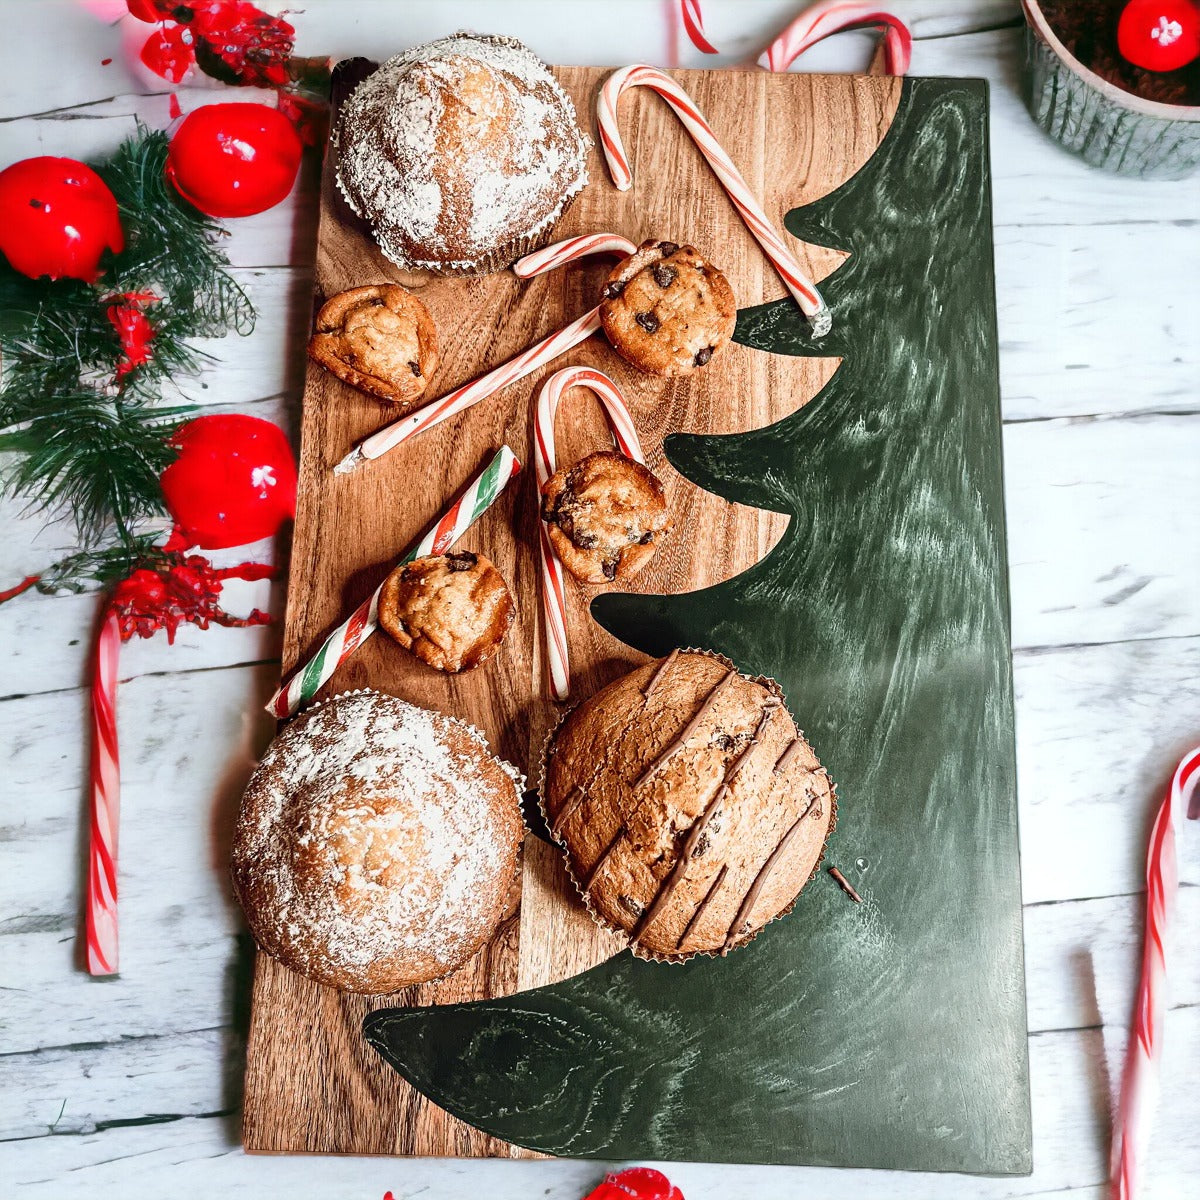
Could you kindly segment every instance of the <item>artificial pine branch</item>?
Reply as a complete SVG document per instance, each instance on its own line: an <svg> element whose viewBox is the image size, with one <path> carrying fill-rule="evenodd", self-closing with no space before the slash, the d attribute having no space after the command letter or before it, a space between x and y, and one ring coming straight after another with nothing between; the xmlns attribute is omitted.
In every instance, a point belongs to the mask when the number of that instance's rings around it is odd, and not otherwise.
<svg viewBox="0 0 1200 1200"><path fill-rule="evenodd" d="M166 181L167 136L141 128L97 169L117 198L127 248L109 261L99 282L32 280L0 263L0 450L7 453L1 477L5 491L29 498L32 509L75 520L82 553L42 574L42 586L55 579L106 582L124 575L151 551L153 537L138 532L139 524L166 511L158 478L175 454L166 441L192 406L159 407L162 384L195 375L208 356L189 340L252 331L255 313L248 296L229 272L229 261L218 243L225 234L220 225L183 200ZM141 306L152 329L150 360L120 375L116 370L122 347L107 310L130 293L152 294L156 299Z"/></svg>

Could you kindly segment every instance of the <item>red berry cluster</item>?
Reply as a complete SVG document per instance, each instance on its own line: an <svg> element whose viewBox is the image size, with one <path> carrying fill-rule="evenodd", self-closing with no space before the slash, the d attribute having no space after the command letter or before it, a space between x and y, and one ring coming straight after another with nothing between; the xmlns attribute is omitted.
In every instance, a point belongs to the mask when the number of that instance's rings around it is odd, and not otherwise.
<svg viewBox="0 0 1200 1200"><path fill-rule="evenodd" d="M127 0L129 11L135 18L160 26L146 41L140 57L147 67L172 82L179 83L194 63L206 74L230 84L261 87L282 87L289 82L288 63L294 46L295 28L288 22L241 0L197 0L193 3L180 3L175 0Z"/></svg>
<svg viewBox="0 0 1200 1200"><path fill-rule="evenodd" d="M170 555L160 567L137 569L114 589L109 608L118 616L122 641L130 640L133 636L150 637L160 629L166 628L169 643L182 623L192 623L203 629L213 624L229 627L246 627L268 623L269 615L255 608L246 618L233 617L218 606L224 580L231 577L250 580L271 577L275 568L262 564L245 563L231 568L214 568L208 560L200 556Z"/></svg>

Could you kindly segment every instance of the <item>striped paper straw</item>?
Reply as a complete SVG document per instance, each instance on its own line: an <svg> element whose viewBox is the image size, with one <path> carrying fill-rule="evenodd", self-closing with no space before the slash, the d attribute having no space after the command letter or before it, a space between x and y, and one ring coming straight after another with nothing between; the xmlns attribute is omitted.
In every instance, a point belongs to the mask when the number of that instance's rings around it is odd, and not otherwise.
<svg viewBox="0 0 1200 1200"><path fill-rule="evenodd" d="M121 642L120 623L116 612L110 610L105 617L97 638L91 691L92 735L90 768L91 800L90 844L86 917L86 964L89 974L96 976L115 975L118 971L118 894L117 871L120 803L120 774L116 716L116 698L119 652Z"/></svg>
<svg viewBox="0 0 1200 1200"><path fill-rule="evenodd" d="M339 665L351 656L376 630L379 601L383 586L382 582L372 595L355 609L348 619L332 632L318 650L269 701L265 708L279 719L290 717L311 700L333 674ZM507 445L502 445L490 462L424 536L396 562L399 566L426 555L446 553L497 499L520 469L520 463Z"/></svg>

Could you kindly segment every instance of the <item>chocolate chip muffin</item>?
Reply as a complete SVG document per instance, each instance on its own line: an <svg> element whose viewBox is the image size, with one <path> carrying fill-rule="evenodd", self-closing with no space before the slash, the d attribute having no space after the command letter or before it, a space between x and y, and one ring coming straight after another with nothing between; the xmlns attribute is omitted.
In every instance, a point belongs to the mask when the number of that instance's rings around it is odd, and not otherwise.
<svg viewBox="0 0 1200 1200"><path fill-rule="evenodd" d="M311 358L346 383L397 408L402 413L416 407L439 360L436 330L427 308L416 296L398 285L380 284L350 289L333 296L320 308L307 350Z"/></svg>
<svg viewBox="0 0 1200 1200"><path fill-rule="evenodd" d="M678 962L700 952L719 956L751 940L765 924L790 910L799 891L815 873L837 813L834 786L784 705L776 684L741 675L729 661L701 651L676 651L617 680L572 711L552 736L543 773L541 803L552 836L563 846L569 870L593 915L604 925L626 932L635 955Z"/></svg>
<svg viewBox="0 0 1200 1200"><path fill-rule="evenodd" d="M716 352L731 339L736 321L736 299L724 274L700 256L693 247L653 240L644 242L635 253L619 263L610 276L603 291L600 311L604 330L613 347L633 365L646 372L662 376L683 375L707 364Z"/></svg>
<svg viewBox="0 0 1200 1200"><path fill-rule="evenodd" d="M379 624L393 639L435 669L451 673L467 671L488 661L496 654L513 621L515 608L511 594L501 572L485 556L465 552L421 557L394 570L385 581L378 606Z"/></svg>
<svg viewBox="0 0 1200 1200"><path fill-rule="evenodd" d="M386 993L443 976L467 961L492 936L505 913L524 829L520 813L521 775L490 753L482 733L464 722L374 691L344 694L308 710L277 734L247 785L234 835L231 864L235 890L258 945L289 968L334 988L359 993Z"/></svg>
<svg viewBox="0 0 1200 1200"><path fill-rule="evenodd" d="M672 527L661 482L645 466L615 451L602 451L588 455L573 466L555 473L542 488L542 518L547 524L549 537L565 568L584 583L599 583L629 580L647 565L659 543Z"/></svg>

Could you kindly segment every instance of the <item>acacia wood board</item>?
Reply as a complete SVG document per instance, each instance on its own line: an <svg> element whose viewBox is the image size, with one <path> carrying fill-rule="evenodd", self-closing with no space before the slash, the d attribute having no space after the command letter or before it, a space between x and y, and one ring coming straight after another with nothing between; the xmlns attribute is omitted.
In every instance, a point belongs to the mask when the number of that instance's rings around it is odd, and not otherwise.
<svg viewBox="0 0 1200 1200"><path fill-rule="evenodd" d="M536 781L541 746L563 709L547 699L538 588L536 488L530 459L533 401L544 379L560 366L584 362L605 371L624 389L650 466L663 480L676 528L646 571L626 591L679 594L730 578L762 559L781 538L788 518L706 493L676 473L662 455L662 439L670 432L736 433L773 424L809 401L832 376L840 359L779 356L732 343L691 376L664 381L632 370L598 334L558 361L347 476L331 470L360 438L389 420L383 407L309 363L303 402L299 493L287 607L283 669L289 675L373 588L502 442L510 445L527 468L459 545L488 555L507 577L519 614L502 652L485 667L458 677L432 671L379 633L333 675L322 696L369 686L466 719L483 729L492 747ZM522 1157L530 1154L448 1115L390 1070L361 1037L363 1015L385 1005L425 1005L497 997L576 975L619 949L582 911L552 849L530 834L507 918L493 941L452 977L391 997L349 997L303 979L261 953L257 956L245 1086L243 1144L252 1151ZM778 228L786 211L824 196L855 173L882 142L900 101L900 79L694 70L671 73L695 99ZM585 260L528 282L505 271L478 279L428 279L406 275L388 262L335 194L332 152L323 172L314 304L345 288L393 280L418 289L437 325L443 359L427 393L433 399L506 359L593 307L612 260ZM676 118L660 99L639 88L621 102L621 127L634 172L634 187L624 194L613 188L598 151L590 153L590 182L555 229L556 238L600 231L693 244L727 273L741 309L784 297L784 288ZM591 621L586 604L603 589L570 585L568 623L574 700L646 659ZM559 408L558 457L564 464L609 443L602 412L591 394L574 391ZM608 68L554 68L595 140L593 101ZM839 253L791 241L799 259L818 280L835 268Z"/></svg>

